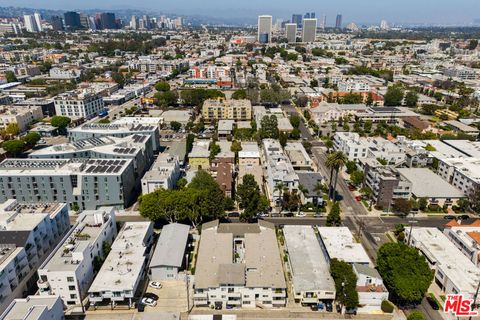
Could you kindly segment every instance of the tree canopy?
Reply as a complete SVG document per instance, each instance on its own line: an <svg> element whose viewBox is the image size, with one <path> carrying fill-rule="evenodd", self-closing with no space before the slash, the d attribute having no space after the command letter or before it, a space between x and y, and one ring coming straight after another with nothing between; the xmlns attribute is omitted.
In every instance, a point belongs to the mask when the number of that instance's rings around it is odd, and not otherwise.
<svg viewBox="0 0 480 320"><path fill-rule="evenodd" d="M15 156L22 152L24 150L25 146L25 142L21 140L9 140L2 143L2 148L7 152Z"/></svg>
<svg viewBox="0 0 480 320"><path fill-rule="evenodd" d="M201 107L204 101L208 99L225 98L225 95L221 91L213 89L190 89L181 91L181 97L186 105L189 105Z"/></svg>
<svg viewBox="0 0 480 320"><path fill-rule="evenodd" d="M384 97L384 105L387 106L400 106L404 97L404 92L402 87L397 85L392 86L388 87L387 91Z"/></svg>
<svg viewBox="0 0 480 320"><path fill-rule="evenodd" d="M358 306L359 300L358 293L356 290L357 277L353 270L351 265L343 261L333 258L330 262L330 272L334 280L336 289L336 301L340 302L347 308L354 308Z"/></svg>
<svg viewBox="0 0 480 320"><path fill-rule="evenodd" d="M335 202L332 206L328 215L327 216L326 225L329 226L338 226L341 224L341 220L340 213L341 212L339 202Z"/></svg>
<svg viewBox="0 0 480 320"><path fill-rule="evenodd" d="M278 122L277 118L274 114L269 116L267 115L262 118L261 123L260 135L262 139L268 138L277 139L279 138Z"/></svg>
<svg viewBox="0 0 480 320"><path fill-rule="evenodd" d="M377 268L384 281L385 284L395 301L400 304L416 304L420 303L428 289L433 279L434 274L430 268L424 256L420 254L417 249L410 247L403 243L386 243L378 250L377 259Z"/></svg>
<svg viewBox="0 0 480 320"><path fill-rule="evenodd" d="M195 226L206 220L216 219L225 215L225 209L231 204L227 199L217 183L206 171L198 171L193 179L186 187L174 190L168 189L158 189L151 193L143 195L139 199L141 215L153 221L160 220L166 220L170 222L189 220Z"/></svg>
<svg viewBox="0 0 480 320"><path fill-rule="evenodd" d="M254 176L250 174L246 174L242 179L242 183L238 185L236 197L240 208L244 210L241 215L242 220L248 220L255 217L257 213L265 210L268 206L268 201L265 196L261 195L259 186L255 180Z"/></svg>
<svg viewBox="0 0 480 320"><path fill-rule="evenodd" d="M51 120L51 125L58 128L60 132L61 131L64 132L67 126L71 123L71 119L69 117L63 116L53 116Z"/></svg>

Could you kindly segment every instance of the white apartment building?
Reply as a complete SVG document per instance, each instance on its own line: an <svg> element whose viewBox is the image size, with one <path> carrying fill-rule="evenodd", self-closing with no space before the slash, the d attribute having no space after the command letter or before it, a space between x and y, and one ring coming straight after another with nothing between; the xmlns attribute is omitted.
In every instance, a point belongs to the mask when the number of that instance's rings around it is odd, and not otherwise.
<svg viewBox="0 0 480 320"><path fill-rule="evenodd" d="M366 93L370 92L371 89L369 83L367 82L348 79L349 80L345 80L339 81L337 84L339 93L340 92L345 92L362 93Z"/></svg>
<svg viewBox="0 0 480 320"><path fill-rule="evenodd" d="M175 188L177 180L179 179L181 173L180 170L180 166L178 156L172 155L168 153L161 153L153 164L149 171L147 171L141 180L142 190L142 194L147 194L152 192L159 188L170 189Z"/></svg>
<svg viewBox="0 0 480 320"><path fill-rule="evenodd" d="M62 300L57 296L37 296L31 295L22 299L15 299L0 315L0 320L63 320L65 319Z"/></svg>
<svg viewBox="0 0 480 320"><path fill-rule="evenodd" d="M365 265L355 263L353 266L353 270L357 276L357 284L356 288L358 293L360 307L358 309L358 313L376 313L381 312L381 304L383 300L388 300L389 294L388 290L386 288L380 275L376 269Z"/></svg>
<svg viewBox="0 0 480 320"><path fill-rule="evenodd" d="M225 308L273 308L286 306L286 284L276 238L274 224L260 220L257 225L235 223L219 224L217 220L203 225L197 261L194 288L194 306L215 306Z"/></svg>
<svg viewBox="0 0 480 320"><path fill-rule="evenodd" d="M291 162L294 170L302 170L309 171L313 170L314 163L308 154L304 147L302 143L298 142L288 142L285 147L284 150Z"/></svg>
<svg viewBox="0 0 480 320"><path fill-rule="evenodd" d="M25 283L31 270L29 267L27 255L24 247L18 247L14 244L0 244L0 310L5 310L14 298L19 297L25 289Z"/></svg>
<svg viewBox="0 0 480 320"><path fill-rule="evenodd" d="M288 253L288 261L292 275L292 290L294 294L294 298L297 303L308 304L316 304L320 302L331 302L335 299L336 291L335 284L333 278L331 277L329 263L322 250L317 236L314 232L313 226L288 225L283 228L286 249Z"/></svg>
<svg viewBox="0 0 480 320"><path fill-rule="evenodd" d="M435 275L434 280L446 294L460 294L467 298L472 299L475 294L480 278L480 269L472 262L437 228L418 228L414 227L410 236L410 229L406 228L406 238L411 238L410 242L411 246L418 248L425 256L431 268L435 269ZM480 300L478 297L476 303Z"/></svg>
<svg viewBox="0 0 480 320"><path fill-rule="evenodd" d="M358 133L350 132L336 132L333 138L334 147L335 149L343 152L349 160L354 161L364 158L368 158L383 159L387 161L387 164L396 165L402 164L405 161L406 157L405 151L393 143L381 137L368 138L360 137Z"/></svg>
<svg viewBox="0 0 480 320"><path fill-rule="evenodd" d="M0 130L6 129L9 124L14 123L18 125L20 132L26 131L31 123L35 121L43 119L42 107L38 106L2 106L0 109Z"/></svg>
<svg viewBox="0 0 480 320"><path fill-rule="evenodd" d="M280 132L290 132L294 129L287 117L286 117L281 108L268 108L268 109L263 106L255 106L252 108L253 112L253 116L256 123L258 129L262 128L261 127L261 122L264 116L270 116L274 115L277 119L277 125Z"/></svg>
<svg viewBox="0 0 480 320"><path fill-rule="evenodd" d="M356 242L348 227L316 227L320 236L320 242L329 262L333 258L352 264L359 264L369 266L371 263L370 259L367 254L361 243Z"/></svg>
<svg viewBox="0 0 480 320"><path fill-rule="evenodd" d="M60 296L66 305L76 305L80 304L80 299L84 299L94 277L94 260L98 257L103 257L104 253L103 251L104 243L112 243L117 232L116 228L115 209L112 207L103 207L96 210L83 211L76 223L62 241L39 268L38 273L39 277L38 284L40 295L55 295Z"/></svg>
<svg viewBox="0 0 480 320"><path fill-rule="evenodd" d="M78 80L81 75L81 71L78 69L67 69L56 67L52 67L49 72L49 76L51 79L62 80Z"/></svg>
<svg viewBox="0 0 480 320"><path fill-rule="evenodd" d="M280 197L283 191L276 189L280 184L290 192L298 190L299 184L299 179L289 158L285 154L278 140L269 139L265 139L262 141L263 149L262 160L268 195L269 198L272 203L278 203L282 200Z"/></svg>
<svg viewBox="0 0 480 320"><path fill-rule="evenodd" d="M447 224L443 232L460 251L471 261L478 267L480 267L480 220L476 220L471 224L461 224L456 221L452 221Z"/></svg>
<svg viewBox="0 0 480 320"><path fill-rule="evenodd" d="M85 91L70 91L57 95L54 99L56 114L76 118L90 119L96 116L105 110L104 105L103 97L92 91L83 90Z"/></svg>
<svg viewBox="0 0 480 320"><path fill-rule="evenodd" d="M439 175L448 182L468 196L474 189L474 188L480 185L480 158L449 158L447 159L439 159L438 175Z"/></svg>
<svg viewBox="0 0 480 320"><path fill-rule="evenodd" d="M37 267L43 262L50 250L54 247L67 231L70 227L68 209L66 203L20 203L16 200L10 199L0 205L0 246L19 248L23 248L26 255L27 259L26 272L22 274L18 273L18 278L10 286L10 293L8 296L6 291L0 294L5 298L0 302L0 306L10 303L13 299L20 296L25 290L28 282L34 274ZM0 292L8 288L0 286Z"/></svg>
<svg viewBox="0 0 480 320"><path fill-rule="evenodd" d="M263 185L263 172L260 161L260 151L257 142L242 142L242 150L238 152L238 169L239 167L237 183L241 183L243 181L243 177L247 174L252 174L255 178L255 180L260 187Z"/></svg>
<svg viewBox="0 0 480 320"><path fill-rule="evenodd" d="M135 304L133 300L139 284L143 279L152 254L151 245L153 241L153 222L126 222L111 247L111 250L92 284L88 290L90 303L95 304L107 300L111 305L113 309L116 304L128 302L128 306L131 307Z"/></svg>

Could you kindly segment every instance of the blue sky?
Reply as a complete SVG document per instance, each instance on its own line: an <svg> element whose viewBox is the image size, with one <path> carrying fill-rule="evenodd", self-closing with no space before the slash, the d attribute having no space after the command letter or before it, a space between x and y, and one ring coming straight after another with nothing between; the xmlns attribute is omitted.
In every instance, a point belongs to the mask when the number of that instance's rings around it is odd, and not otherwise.
<svg viewBox="0 0 480 320"><path fill-rule="evenodd" d="M153 9L168 13L189 14L197 14L209 16L216 16L244 18L253 17L258 14L271 14L275 17L289 17L293 12L303 13L307 11L314 11L318 16L327 14L327 23L331 24L339 11L344 15L344 23L352 22L378 22L383 19L396 22L452 24L469 24L475 19L480 19L480 0L334 0L245 0L241 1L221 0L119 0L0 0L1 7L8 5L52 9L113 9L117 8L122 9L130 8L135 9Z"/></svg>

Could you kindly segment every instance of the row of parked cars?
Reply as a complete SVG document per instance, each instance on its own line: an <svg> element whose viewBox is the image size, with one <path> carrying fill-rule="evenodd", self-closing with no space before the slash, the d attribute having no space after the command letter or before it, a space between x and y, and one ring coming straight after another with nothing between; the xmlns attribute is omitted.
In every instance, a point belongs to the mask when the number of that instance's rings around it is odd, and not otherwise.
<svg viewBox="0 0 480 320"><path fill-rule="evenodd" d="M159 298L158 295L154 294L155 293L146 292L143 296L137 303L137 309L139 312L143 312L145 308L145 306L148 306L155 307ZM149 287L156 289L161 289L162 287L161 283L153 281L149 283Z"/></svg>

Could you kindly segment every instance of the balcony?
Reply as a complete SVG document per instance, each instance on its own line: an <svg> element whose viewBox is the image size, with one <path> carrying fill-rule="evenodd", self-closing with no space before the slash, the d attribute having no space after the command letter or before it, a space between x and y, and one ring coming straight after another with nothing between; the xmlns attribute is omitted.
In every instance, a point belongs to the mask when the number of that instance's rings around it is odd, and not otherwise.
<svg viewBox="0 0 480 320"><path fill-rule="evenodd" d="M49 287L49 282L47 281L43 281L39 279L37 282L37 285L39 289L49 289L50 285Z"/></svg>

